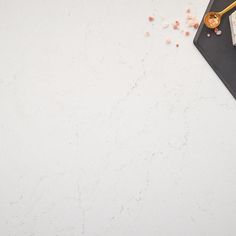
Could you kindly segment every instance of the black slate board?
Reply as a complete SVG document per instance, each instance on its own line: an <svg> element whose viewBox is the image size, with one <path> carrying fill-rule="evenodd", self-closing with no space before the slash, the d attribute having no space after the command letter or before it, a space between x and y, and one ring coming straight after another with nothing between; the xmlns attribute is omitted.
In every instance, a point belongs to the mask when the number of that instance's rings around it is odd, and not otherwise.
<svg viewBox="0 0 236 236"><path fill-rule="evenodd" d="M212 30L207 28L202 21L194 39L194 43L197 48L222 81L234 97L236 100L236 48L232 44L232 40L229 21L229 15L233 12L231 11L223 17L222 22L219 28L224 33L220 36L215 35ZM207 9L206 12L211 11L219 11L223 9L230 4L236 0L211 0ZM207 36L208 33L211 33L211 37L209 39Z"/></svg>

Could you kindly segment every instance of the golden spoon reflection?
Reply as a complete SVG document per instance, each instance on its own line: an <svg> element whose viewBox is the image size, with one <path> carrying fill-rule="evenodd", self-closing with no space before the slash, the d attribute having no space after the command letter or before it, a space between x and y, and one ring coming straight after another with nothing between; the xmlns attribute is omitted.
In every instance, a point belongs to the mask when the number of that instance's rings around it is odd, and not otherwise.
<svg viewBox="0 0 236 236"><path fill-rule="evenodd" d="M210 12L206 14L204 18L204 22L207 27L211 29L217 28L220 25L222 16L226 13L231 10L235 7L236 7L236 1L234 1L234 2L224 9L223 11L219 12Z"/></svg>

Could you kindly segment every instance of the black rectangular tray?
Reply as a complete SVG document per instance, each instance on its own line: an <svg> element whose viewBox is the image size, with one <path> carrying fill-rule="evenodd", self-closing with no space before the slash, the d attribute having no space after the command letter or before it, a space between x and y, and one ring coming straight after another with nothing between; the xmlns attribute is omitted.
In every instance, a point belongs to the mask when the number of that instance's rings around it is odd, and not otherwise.
<svg viewBox="0 0 236 236"><path fill-rule="evenodd" d="M207 28L202 21L194 39L194 44L201 53L208 63L213 69L228 89L236 100L236 48L232 44L232 40L229 21L229 15L233 12L231 11L223 17L222 22L219 28L223 32L221 36L215 35L213 31ZM236 0L211 0L206 11L206 12L211 11L220 11L230 4ZM209 39L207 36L210 32L211 36Z"/></svg>

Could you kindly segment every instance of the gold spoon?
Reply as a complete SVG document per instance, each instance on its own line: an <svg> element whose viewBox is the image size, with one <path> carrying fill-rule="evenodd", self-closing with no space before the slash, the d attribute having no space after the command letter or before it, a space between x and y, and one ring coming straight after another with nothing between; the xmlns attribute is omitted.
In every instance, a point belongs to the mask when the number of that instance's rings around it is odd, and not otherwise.
<svg viewBox="0 0 236 236"><path fill-rule="evenodd" d="M220 25L222 16L229 11L235 7L236 7L236 1L234 2L223 10L224 11L218 12L210 12L206 14L204 18L204 22L207 27L211 29L215 29L216 28Z"/></svg>

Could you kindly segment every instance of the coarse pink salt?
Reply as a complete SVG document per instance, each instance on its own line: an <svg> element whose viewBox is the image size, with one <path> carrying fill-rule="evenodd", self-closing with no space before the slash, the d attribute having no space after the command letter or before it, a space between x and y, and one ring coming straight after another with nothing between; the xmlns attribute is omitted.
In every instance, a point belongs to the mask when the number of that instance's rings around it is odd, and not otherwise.
<svg viewBox="0 0 236 236"><path fill-rule="evenodd" d="M190 14L187 14L186 17L187 20L192 20L193 18L194 17Z"/></svg>
<svg viewBox="0 0 236 236"><path fill-rule="evenodd" d="M180 25L180 22L179 21L175 21L173 24L173 29L175 30L179 29Z"/></svg>
<svg viewBox="0 0 236 236"><path fill-rule="evenodd" d="M173 29L176 30L178 29L178 26L174 25L173 24Z"/></svg>
<svg viewBox="0 0 236 236"><path fill-rule="evenodd" d="M188 26L193 28L196 29L199 27L199 24L197 20L195 19L190 19L192 20L188 20Z"/></svg>
<svg viewBox="0 0 236 236"><path fill-rule="evenodd" d="M208 22L212 28L214 28L219 25L219 20L217 18L213 17L211 18L210 19L209 17Z"/></svg>
<svg viewBox="0 0 236 236"><path fill-rule="evenodd" d="M215 28L214 31L217 36L218 36L222 35L222 31L217 28Z"/></svg>
<svg viewBox="0 0 236 236"><path fill-rule="evenodd" d="M192 28L197 29L198 29L199 25L199 23L196 17L191 14L191 13L187 11L186 20L187 25Z"/></svg>
<svg viewBox="0 0 236 236"><path fill-rule="evenodd" d="M154 16L149 16L148 18L149 22L153 22L155 20Z"/></svg>
<svg viewBox="0 0 236 236"><path fill-rule="evenodd" d="M150 33L149 32L145 32L145 37L150 37Z"/></svg>
<svg viewBox="0 0 236 236"><path fill-rule="evenodd" d="M190 32L186 31L185 34L185 36L189 36L190 34Z"/></svg>
<svg viewBox="0 0 236 236"><path fill-rule="evenodd" d="M163 23L162 27L163 29L167 29L169 26L169 24L167 23Z"/></svg>
<svg viewBox="0 0 236 236"><path fill-rule="evenodd" d="M165 42L167 43L165 44L169 44L167 45L171 44L171 39L169 38L167 38Z"/></svg>
<svg viewBox="0 0 236 236"><path fill-rule="evenodd" d="M191 9L188 8L186 11L186 13L189 13L187 14L191 13Z"/></svg>
<svg viewBox="0 0 236 236"><path fill-rule="evenodd" d="M199 28L199 24L200 23L196 22L195 23L193 26L194 29L198 29Z"/></svg>

